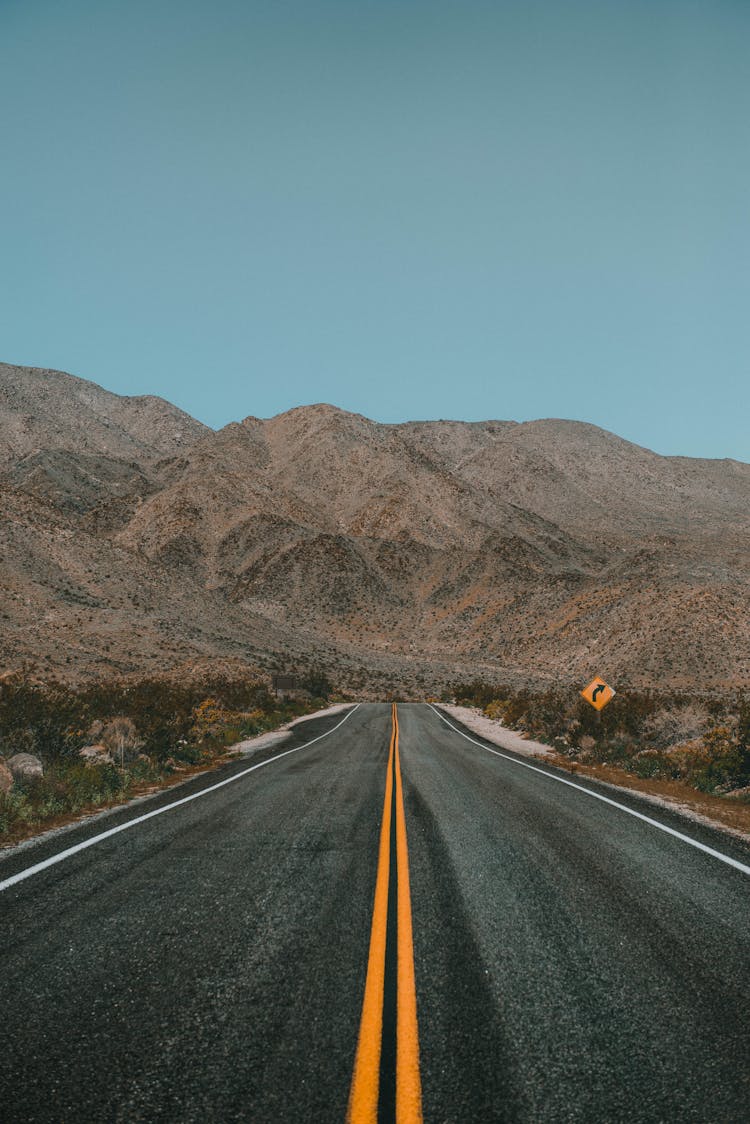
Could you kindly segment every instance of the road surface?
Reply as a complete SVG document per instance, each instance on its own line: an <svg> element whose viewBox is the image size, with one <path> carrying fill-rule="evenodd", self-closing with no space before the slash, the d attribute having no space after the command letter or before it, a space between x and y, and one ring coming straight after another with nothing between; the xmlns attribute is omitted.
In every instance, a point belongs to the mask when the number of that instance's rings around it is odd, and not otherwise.
<svg viewBox="0 0 750 1124"><path fill-rule="evenodd" d="M47 1121L320 1121L369 1120L430 1121L747 1121L750 1117L750 849L736 841L589 782L504 752L498 755L423 704L365 704L297 727L292 741L0 860L2 1048L0 1052L0 1117L4 1123Z"/></svg>

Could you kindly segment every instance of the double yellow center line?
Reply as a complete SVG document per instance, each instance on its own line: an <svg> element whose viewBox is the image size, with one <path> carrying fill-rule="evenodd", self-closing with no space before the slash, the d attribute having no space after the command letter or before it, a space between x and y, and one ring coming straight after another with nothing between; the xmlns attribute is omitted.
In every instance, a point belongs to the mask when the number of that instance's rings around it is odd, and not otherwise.
<svg viewBox="0 0 750 1124"><path fill-rule="evenodd" d="M350 1124L377 1124L381 1095L380 1080L384 1033L393 1033L393 1027L384 1026L389 895L392 909L395 895L389 894L392 858L391 849L395 813L396 935L396 1017L395 1116L396 1124L422 1124L422 1116L417 1013L407 839L399 754L399 729L397 708L394 703L392 710L392 725L381 831L367 974L347 1119Z"/></svg>

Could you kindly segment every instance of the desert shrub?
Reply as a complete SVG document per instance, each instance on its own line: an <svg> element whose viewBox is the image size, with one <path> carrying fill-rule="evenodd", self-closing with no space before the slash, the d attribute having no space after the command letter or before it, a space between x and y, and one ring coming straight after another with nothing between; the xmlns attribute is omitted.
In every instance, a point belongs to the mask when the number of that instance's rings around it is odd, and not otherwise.
<svg viewBox="0 0 750 1124"><path fill-rule="evenodd" d="M450 697L455 698L457 703L471 704L483 709L494 699L512 694L510 690L506 691L497 685L490 684L481 680L474 680L469 682L455 683L447 693Z"/></svg>
<svg viewBox="0 0 750 1124"><path fill-rule="evenodd" d="M484 714L490 719L498 721L505 722L506 716L507 700L493 699L484 708Z"/></svg>
<svg viewBox="0 0 750 1124"><path fill-rule="evenodd" d="M198 765L211 759L211 754L209 746L187 741L183 741L174 746L170 758L168 758L166 763L170 770L174 767L174 763L178 762L189 765Z"/></svg>
<svg viewBox="0 0 750 1124"><path fill-rule="evenodd" d="M596 743L592 756L594 761L601 764L609 764L627 770L632 770L633 764L637 756L634 750L632 742L624 740L614 740L600 739Z"/></svg>
<svg viewBox="0 0 750 1124"><path fill-rule="evenodd" d="M192 710L193 721L188 734L189 740L198 743L217 737L227 724L228 712L220 706L216 699L207 696Z"/></svg>
<svg viewBox="0 0 750 1124"><path fill-rule="evenodd" d="M43 777L20 778L9 793L0 796L0 834L22 827L36 826L55 816L95 807L122 796L131 786L131 777L112 765L88 765L59 762Z"/></svg>
<svg viewBox="0 0 750 1124"><path fill-rule="evenodd" d="M705 752L703 758L697 762L693 772L693 783L702 790L711 791L718 789L726 791L747 786L750 782L750 750L739 742L736 731L727 725L713 727L705 736L703 742Z"/></svg>
<svg viewBox="0 0 750 1124"><path fill-rule="evenodd" d="M259 708L255 709L241 715L240 736L244 738L253 736L269 728L269 715Z"/></svg>
<svg viewBox="0 0 750 1124"><path fill-rule="evenodd" d="M91 765L75 764L58 773L66 805L66 810L76 812L90 806L95 806L121 796L132 786L132 779L129 774L124 774L113 764L99 764Z"/></svg>
<svg viewBox="0 0 750 1124"><path fill-rule="evenodd" d="M698 738L705 730L709 717L706 707L694 702L663 707L647 718L643 725L644 736L657 747L665 748Z"/></svg>
<svg viewBox="0 0 750 1124"><path fill-rule="evenodd" d="M83 731L80 727L81 707L78 698L55 682L43 686L25 681L20 677L9 677L0 684L0 731L4 747L25 746L34 748L22 750L40 755L44 759L76 751L83 743Z"/></svg>
<svg viewBox="0 0 750 1124"><path fill-rule="evenodd" d="M302 689L308 691L311 696L322 701L327 701L331 694L333 689L332 685L325 671L317 665L313 665L307 673L301 678L300 683Z"/></svg>
<svg viewBox="0 0 750 1124"><path fill-rule="evenodd" d="M630 768L633 773L642 778L667 778L674 776L674 768L671 763L668 755L658 750L644 750L632 756Z"/></svg>
<svg viewBox="0 0 750 1124"><path fill-rule="evenodd" d="M134 782L156 782L163 776L163 770L150 758L141 754L130 765L128 769L129 775Z"/></svg>
<svg viewBox="0 0 750 1124"><path fill-rule="evenodd" d="M38 756L38 749L37 738L33 729L28 727L26 728L17 728L6 735L0 735L0 753L7 758L19 753L26 753Z"/></svg>
<svg viewBox="0 0 750 1124"><path fill-rule="evenodd" d="M511 693L507 696L506 703L506 724L511 727L516 728L524 722L531 699L531 695L525 691Z"/></svg>
<svg viewBox="0 0 750 1124"><path fill-rule="evenodd" d="M33 815L33 807L26 793L19 791L15 787L9 793L0 793L0 825L4 833L9 831L18 826L25 826L34 822Z"/></svg>
<svg viewBox="0 0 750 1124"><path fill-rule="evenodd" d="M117 716L104 725L100 735L102 743L107 748L121 768L134 758L143 745L143 741L138 735L135 724L132 719L124 716Z"/></svg>

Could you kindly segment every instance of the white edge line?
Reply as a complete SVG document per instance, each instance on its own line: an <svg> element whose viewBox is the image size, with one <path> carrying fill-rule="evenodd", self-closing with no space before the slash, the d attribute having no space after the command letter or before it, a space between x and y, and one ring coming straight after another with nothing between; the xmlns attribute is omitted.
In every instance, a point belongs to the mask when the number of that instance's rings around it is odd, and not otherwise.
<svg viewBox="0 0 750 1124"><path fill-rule="evenodd" d="M336 726L303 745L287 750L241 771L232 776L171 803L123 823L83 841L21 871L0 882L0 892L116 834L129 829L143 822L200 798L246 776L254 771L308 747L339 729L351 716L361 704L357 703Z"/></svg>
<svg viewBox="0 0 750 1124"><path fill-rule="evenodd" d="M628 807L610 798L567 779L482 744L452 725L445 716L431 704L427 704L447 726L473 744L505 760L539 774L559 783L563 784L622 811L704 852L747 875L750 875L750 867L642 813Z"/></svg>

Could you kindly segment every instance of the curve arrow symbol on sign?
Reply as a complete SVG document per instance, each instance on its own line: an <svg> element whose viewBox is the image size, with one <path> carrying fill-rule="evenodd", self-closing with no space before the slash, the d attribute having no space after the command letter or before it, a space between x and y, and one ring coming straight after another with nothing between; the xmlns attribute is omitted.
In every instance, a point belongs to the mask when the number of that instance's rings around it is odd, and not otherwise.
<svg viewBox="0 0 750 1124"><path fill-rule="evenodd" d="M606 690L606 686L603 684L598 684L594 689L592 693L592 702L596 701L598 694Z"/></svg>

